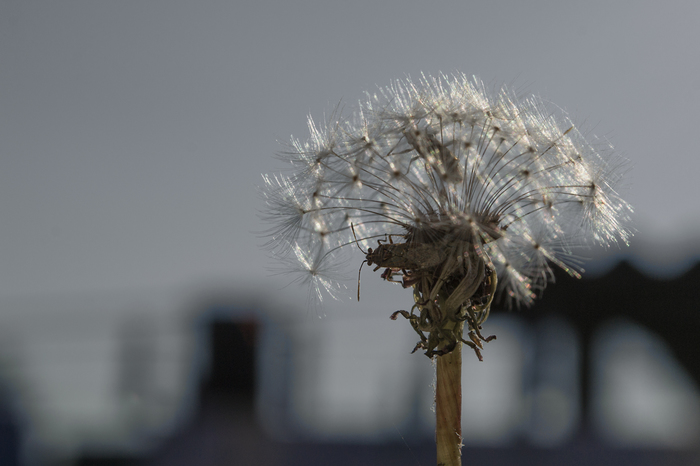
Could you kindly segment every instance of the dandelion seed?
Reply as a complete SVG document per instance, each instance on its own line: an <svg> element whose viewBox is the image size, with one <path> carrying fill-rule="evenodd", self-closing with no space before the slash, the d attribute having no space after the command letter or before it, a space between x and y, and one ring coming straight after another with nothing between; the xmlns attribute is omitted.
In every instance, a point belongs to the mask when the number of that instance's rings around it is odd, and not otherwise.
<svg viewBox="0 0 700 466"><path fill-rule="evenodd" d="M577 278L582 270L575 250L590 239L599 244L627 243L632 233L626 228L632 208L614 191L622 175L620 158L596 151L566 117L546 107L538 98L519 100L505 88L491 97L480 82L461 75L441 77L424 76L418 81L397 81L361 102L355 114L344 120L337 109L328 121L320 125L309 119L310 138L305 142L294 140L282 158L292 163L293 171L289 176L263 176L263 191L267 205L266 220L273 221L268 245L279 256L296 264L296 271L304 274L316 299L338 288L325 273L342 265L336 255L342 251L357 251L356 243L366 251L366 262L384 270L380 277L413 289L414 303L411 310L394 313L406 317L420 337L417 347L431 357L448 353L460 342L472 347L480 358L483 339L480 332L495 294L508 306L531 306L536 293L553 280L552 267L558 267ZM468 340L462 336L462 324L468 325Z"/></svg>

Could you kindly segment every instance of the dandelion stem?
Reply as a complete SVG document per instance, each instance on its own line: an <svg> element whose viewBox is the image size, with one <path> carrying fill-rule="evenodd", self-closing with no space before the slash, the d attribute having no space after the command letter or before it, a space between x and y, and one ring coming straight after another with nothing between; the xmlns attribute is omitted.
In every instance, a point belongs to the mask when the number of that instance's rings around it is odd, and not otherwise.
<svg viewBox="0 0 700 466"><path fill-rule="evenodd" d="M462 397L461 386L461 372L462 364L461 343L458 343L454 350L449 353L437 357L436 408L436 426L437 466L461 466L461 449L462 445L461 426ZM460 322L458 331L462 332L463 324Z"/></svg>

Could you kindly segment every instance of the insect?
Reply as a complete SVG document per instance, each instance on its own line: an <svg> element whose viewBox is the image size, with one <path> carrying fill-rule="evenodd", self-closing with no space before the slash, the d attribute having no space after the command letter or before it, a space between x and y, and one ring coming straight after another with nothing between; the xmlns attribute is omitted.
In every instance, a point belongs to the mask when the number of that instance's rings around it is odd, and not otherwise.
<svg viewBox="0 0 700 466"><path fill-rule="evenodd" d="M379 239L377 249L373 251L370 247L366 254L366 263L370 266L376 264L375 271L385 266L386 268L381 277L387 280L397 282L392 279L394 274L402 273L404 278L402 282L404 288L411 286L407 281L409 274L408 270L414 271L432 269L443 263L446 258L446 253L444 249L435 244L419 243L394 243L389 235L389 244L383 243Z"/></svg>
<svg viewBox="0 0 700 466"><path fill-rule="evenodd" d="M358 302L360 294L360 275L362 267L365 263L369 266L376 265L374 271L385 268L381 276L385 280L396 283L401 283L405 289L411 286L421 277L418 272L431 270L444 263L447 257L447 253L444 248L437 244L421 243L414 242L410 243L394 243L392 237L397 236L404 237L406 236L398 234L387 235L386 240L378 240L378 245L376 249L369 248L366 252L360 248L355 235L357 247L365 254L366 258L361 265L358 275ZM395 280L393 275L402 275L402 280ZM354 226L351 226L354 234Z"/></svg>
<svg viewBox="0 0 700 466"><path fill-rule="evenodd" d="M399 314L408 320L421 339L413 350L424 349L428 357L449 353L460 342L472 348L481 361L482 342L489 342L496 337L485 337L480 333L481 325L488 314L497 283L497 278L491 260L483 257L467 242L436 242L432 243L413 241L394 243L392 237L400 237L408 241L410 234L388 234L385 239L380 239L376 249L369 248L365 251L361 249L352 224L351 226L358 248L366 255L358 273L358 302L360 294L360 276L363 264L376 265L374 271L385 268L381 276L385 280L402 284L404 288L413 286L415 303L410 312L403 310L394 312L391 317L394 321ZM460 321L466 321L469 341L464 339L461 326L455 326ZM454 314L448 317L442 313L440 302L448 309L452 309ZM394 275L401 275L402 280L395 280Z"/></svg>

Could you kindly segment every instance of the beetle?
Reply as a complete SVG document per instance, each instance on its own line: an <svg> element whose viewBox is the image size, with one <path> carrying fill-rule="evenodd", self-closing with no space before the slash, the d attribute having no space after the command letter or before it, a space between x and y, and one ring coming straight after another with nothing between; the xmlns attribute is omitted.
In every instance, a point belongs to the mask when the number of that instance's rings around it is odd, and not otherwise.
<svg viewBox="0 0 700 466"><path fill-rule="evenodd" d="M375 271L383 267L393 270L411 270L428 269L433 268L441 264L446 258L446 254L443 248L436 244L420 243L394 243L389 235L389 244L383 243L379 240L376 250L369 248L366 254L366 261L369 266L376 264Z"/></svg>
<svg viewBox="0 0 700 466"><path fill-rule="evenodd" d="M408 243L394 243L392 237L396 236L405 237L405 235L393 234L387 236L388 244L386 239L377 241L378 245L376 249L369 248L364 252L360 247L356 237L356 243L366 257L362 263L358 275L358 302L360 294L360 276L362 265L366 264L370 266L375 265L374 271L385 268L380 277L393 283L401 283L404 288L412 286L419 278L415 272L434 269L446 261L448 252L440 244L412 242ZM393 276L399 274L403 277L401 281L394 280ZM351 226L354 234L354 226Z"/></svg>

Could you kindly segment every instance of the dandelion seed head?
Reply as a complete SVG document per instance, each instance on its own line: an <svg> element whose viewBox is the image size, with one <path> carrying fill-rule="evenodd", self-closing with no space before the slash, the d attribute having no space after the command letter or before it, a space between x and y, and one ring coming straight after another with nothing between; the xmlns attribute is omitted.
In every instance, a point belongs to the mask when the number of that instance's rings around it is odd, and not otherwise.
<svg viewBox="0 0 700 466"><path fill-rule="evenodd" d="M341 265L346 260L338 250L331 252L323 252L324 247L319 247L318 241L311 240L303 243L295 242L278 249L281 253L276 253L277 266L272 272L277 275L284 275L291 278L290 282L307 288L309 292L307 298L308 304L310 308L318 309L326 298L338 300L348 288L340 282L345 279Z"/></svg>
<svg viewBox="0 0 700 466"><path fill-rule="evenodd" d="M263 194L267 207L264 219L272 222L268 247L293 262L315 298L338 292L330 275L346 262L338 259L340 253L364 249L367 260L385 269L381 277L413 287L416 299L448 305L459 299L463 309L490 305L489 285L508 307L530 306L535 296L553 280L553 267L559 267L577 278L582 271L576 249L588 243L607 245L629 242L631 208L616 192L624 172L624 161L609 150L597 151L563 113L535 97L521 99L505 88L491 95L480 81L459 75L397 80L361 101L352 116L342 117L338 108L321 124L308 118L309 138L303 142L294 138L280 157L292 164L291 174L264 177ZM474 289L465 282L476 273L484 280Z"/></svg>

